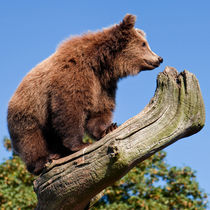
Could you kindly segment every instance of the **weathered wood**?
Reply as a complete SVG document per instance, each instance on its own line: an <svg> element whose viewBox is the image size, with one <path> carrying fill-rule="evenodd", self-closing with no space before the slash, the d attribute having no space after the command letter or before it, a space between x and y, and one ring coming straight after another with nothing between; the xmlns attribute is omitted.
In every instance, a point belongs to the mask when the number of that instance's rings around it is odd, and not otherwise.
<svg viewBox="0 0 210 210"><path fill-rule="evenodd" d="M204 105L197 79L192 73L185 71L179 74L173 67L166 67L165 71L158 75L157 82L157 88L154 96L142 112L127 121L122 125L99 141L76 153L67 157L54 161L48 166L45 172L34 181L34 189L38 197L38 204L37 209L83 209L92 198L106 187L112 184L119 179L138 163L142 161L158 151L173 143L179 139L193 134L201 130L204 125L205 119L205 112Z"/></svg>

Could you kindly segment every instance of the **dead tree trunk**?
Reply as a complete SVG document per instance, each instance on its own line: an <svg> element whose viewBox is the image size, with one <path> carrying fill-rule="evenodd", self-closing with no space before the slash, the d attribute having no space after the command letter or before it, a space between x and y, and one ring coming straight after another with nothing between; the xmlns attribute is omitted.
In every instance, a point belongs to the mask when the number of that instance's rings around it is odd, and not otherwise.
<svg viewBox="0 0 210 210"><path fill-rule="evenodd" d="M38 197L38 202L37 209L84 209L88 202L101 191L119 179L123 176L138 163L146 159L156 152L175 142L179 139L192 135L201 130L204 125L205 119L205 109L198 82L195 76L189 72L185 71L179 74L173 67L166 67L165 71L158 75L157 82L157 88L154 96L142 112L127 121L122 125L99 141L78 152L66 157L52 162L47 168L45 172L34 181L34 189Z"/></svg>

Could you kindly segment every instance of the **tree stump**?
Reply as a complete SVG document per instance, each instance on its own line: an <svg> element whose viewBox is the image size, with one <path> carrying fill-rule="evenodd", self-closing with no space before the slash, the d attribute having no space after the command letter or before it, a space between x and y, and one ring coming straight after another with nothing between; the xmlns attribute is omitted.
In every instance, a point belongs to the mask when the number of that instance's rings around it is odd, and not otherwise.
<svg viewBox="0 0 210 210"><path fill-rule="evenodd" d="M34 189L37 195L38 199L37 209L48 209L52 210L65 209L84 209L91 199L104 189L112 184L123 176L137 164L149 157L156 152L166 147L179 139L192 135L201 130L205 122L205 109L198 81L193 74L185 70L179 74L175 68L171 67L166 67L164 71L159 74L157 80L157 88L154 96L146 107L137 115L127 121L115 130L93 144L71 155L48 164L45 171L34 181Z"/></svg>

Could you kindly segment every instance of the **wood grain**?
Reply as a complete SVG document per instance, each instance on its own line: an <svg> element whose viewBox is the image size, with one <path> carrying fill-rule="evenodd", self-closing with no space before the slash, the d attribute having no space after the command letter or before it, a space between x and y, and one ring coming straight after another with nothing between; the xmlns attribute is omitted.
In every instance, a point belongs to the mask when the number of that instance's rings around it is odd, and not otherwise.
<svg viewBox="0 0 210 210"><path fill-rule="evenodd" d="M157 86L154 97L150 101L148 105L137 115L127 121L115 130L107 135L101 140L74 154L55 161L48 165L44 173L39 176L34 182L34 189L38 197L38 202L37 209L83 209L94 196L123 176L138 163L149 157L153 154L180 139L194 134L203 128L205 121L205 109L198 81L194 75L188 71L184 71L179 74L175 68L171 67L166 67L164 71L159 74L157 78Z"/></svg>

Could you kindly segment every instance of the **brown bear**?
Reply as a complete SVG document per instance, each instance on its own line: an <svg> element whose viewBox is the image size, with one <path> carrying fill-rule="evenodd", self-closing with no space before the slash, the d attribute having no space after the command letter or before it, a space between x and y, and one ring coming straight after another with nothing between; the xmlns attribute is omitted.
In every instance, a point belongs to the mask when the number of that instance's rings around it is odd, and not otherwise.
<svg viewBox="0 0 210 210"><path fill-rule="evenodd" d="M150 70L159 66L163 59L152 52L146 40L144 32L138 29L134 28L136 17L127 13L122 22L111 27L95 33L90 33L64 41L53 54L30 71L25 77L10 100L8 108L8 127L12 141L13 149L22 159L26 164L28 171L37 175L41 173L48 161L65 156L82 149L88 145L82 142L85 131L97 140L98 140L111 130L115 129L116 125L112 123L112 113L115 107L115 99L117 83L120 78L130 75L135 75L144 70Z"/></svg>

